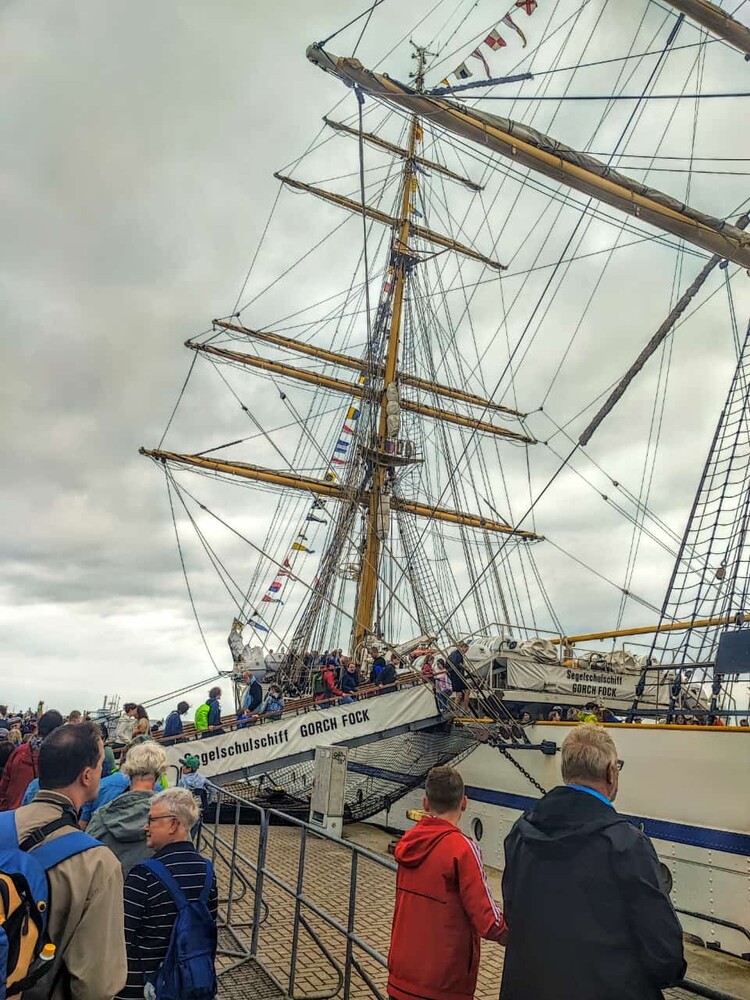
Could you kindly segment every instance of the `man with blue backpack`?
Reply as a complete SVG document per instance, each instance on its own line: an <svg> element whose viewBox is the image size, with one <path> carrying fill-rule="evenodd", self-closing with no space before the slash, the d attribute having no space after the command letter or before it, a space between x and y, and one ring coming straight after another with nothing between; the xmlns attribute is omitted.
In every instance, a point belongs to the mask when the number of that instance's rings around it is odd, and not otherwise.
<svg viewBox="0 0 750 1000"><path fill-rule="evenodd" d="M218 989L215 970L218 899L216 879L211 862L199 854L190 839L190 831L199 819L199 807L191 791L185 788L171 788L152 797L146 826L148 846L156 852L153 858L134 867L125 880L125 937L128 959L127 985L118 995L118 1000L183 1000L213 1000Z"/></svg>
<svg viewBox="0 0 750 1000"><path fill-rule="evenodd" d="M126 958L123 931L122 875L120 864L109 849L78 829L78 817L82 807L97 796L104 753L100 730L94 723L56 728L41 744L38 761L40 789L31 804L0 814L0 997L23 995L23 1000L111 1000L123 986L126 976ZM106 942L106 960L102 960L102 942Z"/></svg>

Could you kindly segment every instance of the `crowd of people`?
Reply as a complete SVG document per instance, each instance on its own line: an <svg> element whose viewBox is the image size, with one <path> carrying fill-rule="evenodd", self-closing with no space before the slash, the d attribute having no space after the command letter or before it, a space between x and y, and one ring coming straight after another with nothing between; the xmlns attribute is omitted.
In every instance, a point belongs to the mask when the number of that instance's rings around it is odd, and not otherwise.
<svg viewBox="0 0 750 1000"><path fill-rule="evenodd" d="M166 787L167 754L163 746L152 739L147 718L140 707L127 702L107 746L102 726L73 711L66 719L54 709L10 717L0 705L0 718L14 727L0 732L0 942L9 935L7 978L8 996L22 992L24 1000L110 1000L183 995L179 983L186 977L199 985L194 1000L210 1000L215 994L217 887L212 865L196 848L203 813L213 799L213 787L200 773L199 757L185 755L176 787ZM36 879L48 886L48 901L31 891ZM200 927L196 941L185 936L186 920ZM20 731L20 741L3 738L3 732ZM178 992L165 992L168 981L178 983ZM26 920L13 918L15 912L26 913Z"/></svg>
<svg viewBox="0 0 750 1000"><path fill-rule="evenodd" d="M44 930L37 947L17 948L8 983L23 982L23 1000L161 999L165 982L188 974L201 985L193 1000L210 1000L215 991L217 884L211 864L197 849L202 818L214 799L214 787L200 772L200 757L185 753L176 787L167 787L167 746L181 740L189 703L181 700L160 727L150 721L144 706L128 701L110 729L74 710L66 718L54 709L12 715L0 704L0 923L18 936L22 922L9 920L4 880L14 879L19 902L33 913L46 901L30 897L26 866L37 857L49 886L49 908L38 916ZM585 965L587 973L575 996L599 1000L603 995L648 1000L684 975L681 933L671 903L661 884L656 855L647 837L614 811L621 766L600 709L592 702L582 708L554 706L549 719L579 723L562 742L562 785L548 793L517 821L505 842L502 914L489 892L477 845L458 828L467 801L460 773L449 767L434 768L427 777L424 807L427 815L399 841L395 853L399 868L389 965L390 1000L473 1000L481 937L507 946L500 1000L554 1000L559 982ZM321 707L355 700L361 680L385 692L394 689L401 660L374 647L366 678L340 649L316 658L311 671L315 700ZM465 703L459 679L465 646L450 656L423 654L420 668L441 699ZM281 686L272 683L265 694L257 679L248 677L239 727L278 716L285 706ZM222 731L221 688L213 687L193 717L199 734ZM583 955L580 944L588 936L598 941L595 953ZM439 934L441 948L420 949L419 942ZM187 912L195 923L192 939L183 925ZM97 948L107 942L107 961L101 961ZM619 992L610 991L616 974Z"/></svg>

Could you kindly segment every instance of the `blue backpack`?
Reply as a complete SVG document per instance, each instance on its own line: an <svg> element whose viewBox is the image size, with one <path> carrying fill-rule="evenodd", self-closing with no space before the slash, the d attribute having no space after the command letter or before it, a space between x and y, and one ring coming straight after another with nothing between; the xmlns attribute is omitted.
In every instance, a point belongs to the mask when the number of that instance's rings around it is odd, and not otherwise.
<svg viewBox="0 0 750 1000"><path fill-rule="evenodd" d="M208 900L214 878L213 864L206 860L206 880L198 900L190 901L165 865L157 859L151 859L142 863L166 888L177 908L177 914L165 959L151 981L156 1000L214 1000L218 987L215 969L217 943L216 923L208 908Z"/></svg>
<svg viewBox="0 0 750 1000"><path fill-rule="evenodd" d="M77 829L75 816L69 812L34 832L19 845L14 811L0 813L0 1000L22 993L51 971L54 964L54 950L50 948L42 955L43 948L50 943L47 934L47 921L50 902L47 872L62 862L93 847L102 846L98 841ZM53 832L66 826L73 827L72 831L50 841L44 841Z"/></svg>

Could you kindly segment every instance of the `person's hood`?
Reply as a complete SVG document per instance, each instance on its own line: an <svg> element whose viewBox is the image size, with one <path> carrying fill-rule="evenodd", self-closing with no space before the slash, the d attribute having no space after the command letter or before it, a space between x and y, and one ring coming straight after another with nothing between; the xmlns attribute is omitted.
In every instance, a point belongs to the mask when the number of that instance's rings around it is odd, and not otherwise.
<svg viewBox="0 0 750 1000"><path fill-rule="evenodd" d="M627 822L610 806L588 793L561 785L550 792L518 820L517 829L522 839L535 846L555 850L564 849L577 841L618 823Z"/></svg>
<svg viewBox="0 0 750 1000"><path fill-rule="evenodd" d="M144 828L149 809L152 792L144 791L126 791L98 810L96 814L107 830L117 841L130 842L146 839Z"/></svg>
<svg viewBox="0 0 750 1000"><path fill-rule="evenodd" d="M398 842L394 851L394 856L397 862L407 867L415 867L421 864L434 847L446 837L457 835L464 836L457 826L437 817L425 817L419 821L415 827L405 833Z"/></svg>
<svg viewBox="0 0 750 1000"><path fill-rule="evenodd" d="M18 764L22 759L28 767L33 767L34 762L38 756L38 746L34 747L31 740L28 742L16 745L14 757Z"/></svg>

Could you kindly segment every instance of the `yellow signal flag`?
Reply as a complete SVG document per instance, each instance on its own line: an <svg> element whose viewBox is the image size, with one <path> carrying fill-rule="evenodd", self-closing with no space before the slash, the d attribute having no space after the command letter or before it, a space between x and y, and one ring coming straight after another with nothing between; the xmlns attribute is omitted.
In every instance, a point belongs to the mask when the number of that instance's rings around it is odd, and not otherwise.
<svg viewBox="0 0 750 1000"><path fill-rule="evenodd" d="M420 124L418 122L415 127L415 140L418 142L422 142L424 137L424 132Z"/></svg>

